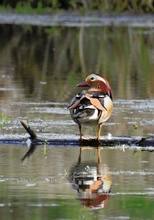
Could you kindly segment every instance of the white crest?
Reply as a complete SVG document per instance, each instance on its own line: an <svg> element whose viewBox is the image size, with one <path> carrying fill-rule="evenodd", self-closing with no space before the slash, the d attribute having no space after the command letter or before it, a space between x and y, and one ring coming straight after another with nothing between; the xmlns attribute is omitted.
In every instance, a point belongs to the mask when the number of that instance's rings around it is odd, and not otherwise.
<svg viewBox="0 0 154 220"><path fill-rule="evenodd" d="M105 79L100 76L95 74L91 74L89 77L89 78L93 77L97 80L104 82L106 85L106 83Z"/></svg>

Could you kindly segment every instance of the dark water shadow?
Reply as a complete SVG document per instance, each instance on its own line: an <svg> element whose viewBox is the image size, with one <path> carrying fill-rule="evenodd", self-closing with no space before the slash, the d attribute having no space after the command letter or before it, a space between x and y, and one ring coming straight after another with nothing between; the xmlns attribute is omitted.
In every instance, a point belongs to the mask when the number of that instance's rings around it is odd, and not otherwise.
<svg viewBox="0 0 154 220"><path fill-rule="evenodd" d="M24 162L33 154L37 147L36 143L31 142L30 147L28 151L26 153L22 158L21 161Z"/></svg>

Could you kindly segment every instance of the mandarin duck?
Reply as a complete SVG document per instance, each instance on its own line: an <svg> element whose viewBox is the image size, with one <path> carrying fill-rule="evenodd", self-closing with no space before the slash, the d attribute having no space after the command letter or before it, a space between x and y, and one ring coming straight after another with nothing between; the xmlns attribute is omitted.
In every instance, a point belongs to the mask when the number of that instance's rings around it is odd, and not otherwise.
<svg viewBox="0 0 154 220"><path fill-rule="evenodd" d="M102 127L102 123L108 120L108 119L111 115L113 107L112 96L112 91L108 81L103 76L96 74L89 74L84 81L77 85L77 87L89 87L88 90L84 90L77 94L72 100L68 108L70 112L70 114L74 122L78 124L80 136L80 140L86 139L82 137L82 125L98 125L97 135L97 139L100 140L100 135Z"/></svg>

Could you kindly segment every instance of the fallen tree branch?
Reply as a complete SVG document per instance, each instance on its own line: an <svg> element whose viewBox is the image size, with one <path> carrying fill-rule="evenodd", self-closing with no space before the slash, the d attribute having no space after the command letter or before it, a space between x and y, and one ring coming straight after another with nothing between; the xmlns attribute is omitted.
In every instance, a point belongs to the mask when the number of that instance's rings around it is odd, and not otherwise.
<svg viewBox="0 0 154 220"><path fill-rule="evenodd" d="M99 141L96 139L83 140L81 141L78 139L47 139L49 140L41 139L37 138L37 136L34 131L29 127L31 126L27 125L24 121L21 121L22 126L24 127L30 136L30 139L38 145L44 145L44 143L45 143L49 145L59 145L84 146L113 146L122 145L137 146L141 146L145 147L149 146L154 147L154 136L150 136L145 138L137 138L131 137L125 136L127 137L121 136L112 137L109 139L104 139Z"/></svg>
<svg viewBox="0 0 154 220"><path fill-rule="evenodd" d="M79 139L59 139L55 138L51 139L47 139L39 138L29 125L24 121L19 121L22 123L21 124L29 135L29 137L22 139L0 139L0 144L26 144L29 140L30 142L30 144L41 145L48 144L46 145L61 146L66 146L64 145L71 146L85 146L96 147L100 146L107 147L124 146L126 145L131 147L135 146L144 147L154 147L154 136L143 137L139 137L123 136L113 136L110 138L103 139L99 141L96 139L92 139L84 140L80 141ZM150 152L154 150L149 148Z"/></svg>
<svg viewBox="0 0 154 220"><path fill-rule="evenodd" d="M27 123L24 121L20 121L20 122L25 129L29 134L31 139L34 140L38 139L37 138L37 136Z"/></svg>

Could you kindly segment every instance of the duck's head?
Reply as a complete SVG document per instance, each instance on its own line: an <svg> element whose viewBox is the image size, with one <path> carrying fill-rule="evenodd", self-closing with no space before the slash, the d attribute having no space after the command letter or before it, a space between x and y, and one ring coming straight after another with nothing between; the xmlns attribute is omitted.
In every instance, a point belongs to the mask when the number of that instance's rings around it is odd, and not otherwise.
<svg viewBox="0 0 154 220"><path fill-rule="evenodd" d="M90 87L91 92L92 91L96 90L104 92L104 93L109 95L112 100L112 91L110 86L109 83L106 78L98 74L93 74L95 73L88 75L84 81L78 84L77 83L77 87Z"/></svg>

